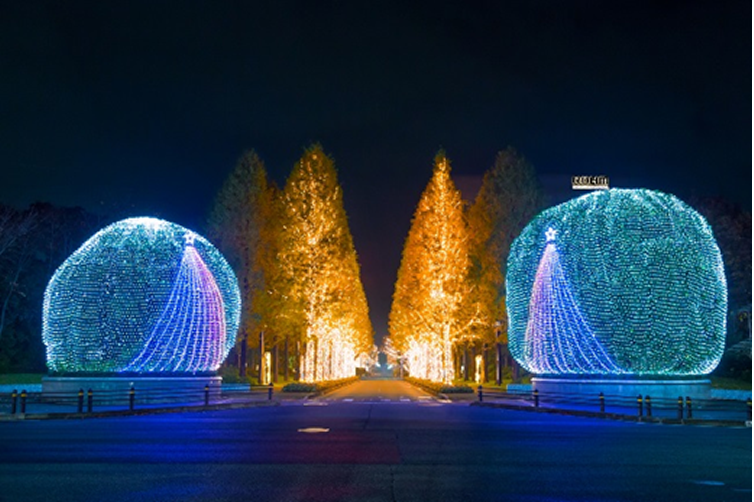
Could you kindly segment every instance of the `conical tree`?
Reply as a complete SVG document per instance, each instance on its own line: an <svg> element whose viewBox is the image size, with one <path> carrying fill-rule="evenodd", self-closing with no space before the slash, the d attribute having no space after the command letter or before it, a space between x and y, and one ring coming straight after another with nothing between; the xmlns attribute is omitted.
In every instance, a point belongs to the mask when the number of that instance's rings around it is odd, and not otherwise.
<svg viewBox="0 0 754 502"><path fill-rule="evenodd" d="M245 351L247 342L257 338L251 335L259 330L260 315L253 310L260 294L265 291L265 274L260 262L260 231L265 224L265 213L261 208L268 186L266 170L263 163L253 150L243 154L217 194L208 221L208 236L224 255L234 270L239 281L243 306L238 350L242 355L239 359L240 374L245 377Z"/></svg>
<svg viewBox="0 0 754 502"><path fill-rule="evenodd" d="M471 235L471 280L476 286L469 300L479 314L480 321L474 328L477 339L487 342L497 342L497 383L502 381L502 363L510 357L503 350L507 345L507 313L505 307L505 268L511 244L527 224L545 206L543 191L532 166L512 147L498 153L494 164L484 175L482 185L469 211L468 218Z"/></svg>
<svg viewBox="0 0 754 502"><path fill-rule="evenodd" d="M288 179L283 194L282 230L280 234L278 259L282 274L283 295L286 305L286 322L297 334L302 347L300 371L302 381L315 381L353 376L357 353L371 344L372 331L355 252L342 200L342 195L333 162L317 144L307 149Z"/></svg>
<svg viewBox="0 0 754 502"><path fill-rule="evenodd" d="M469 258L469 238L464 216L461 196L450 177L450 163L442 152L436 156L432 178L420 198L405 245L396 284L390 316L390 334L396 347L403 355L412 376L435 381L451 382L454 376L452 345L462 339L468 329L471 320L464 297L470 293L471 285L468 280Z"/></svg>
<svg viewBox="0 0 754 502"><path fill-rule="evenodd" d="M620 369L612 360L592 330L582 314L571 290L569 281L561 264L557 247L557 231L551 228L546 233L546 247L539 264L532 289L529 311L530 315L525 334L525 356L537 373L563 374L588 374L621 373Z"/></svg>
<svg viewBox="0 0 754 502"><path fill-rule="evenodd" d="M283 214L282 203L282 193L274 182L268 182L266 178L261 176L258 182L260 189L256 204L259 226L255 258L252 264L256 275L262 279L258 293L253 296L251 310L255 321L254 325L260 336L254 339L252 345L259 345L261 373L265 373L265 352L270 347L276 356L282 344L284 366L282 374L288 379L289 334L292 328L286 321L285 281L278 258L280 246L280 237ZM276 381L279 371L275 367L271 378ZM273 357L271 362L275 366L279 358Z"/></svg>

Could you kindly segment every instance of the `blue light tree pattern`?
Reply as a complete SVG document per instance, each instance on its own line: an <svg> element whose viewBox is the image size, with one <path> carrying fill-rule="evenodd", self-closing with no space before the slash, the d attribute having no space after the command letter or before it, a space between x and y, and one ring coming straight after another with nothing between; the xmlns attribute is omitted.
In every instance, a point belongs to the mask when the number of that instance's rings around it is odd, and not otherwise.
<svg viewBox="0 0 754 502"><path fill-rule="evenodd" d="M508 314L508 337L511 354L525 369L534 373L555 374L678 376L706 375L716 368L724 351L726 327L727 293L722 257L706 219L673 195L647 189L611 189L597 191L552 207L535 216L513 243L507 260L506 281L506 306ZM550 240L543 238L550 227L558 232Z"/></svg>
<svg viewBox="0 0 754 502"><path fill-rule="evenodd" d="M217 369L234 344L240 320L241 301L237 278L225 259L210 242L184 227L160 219L141 217L123 220L109 225L92 236L57 269L46 288L43 309L43 342L47 346L47 366L53 373L98 373L209 372Z"/></svg>
<svg viewBox="0 0 754 502"><path fill-rule="evenodd" d="M525 338L525 355L534 371L541 374L570 374L621 373L620 368L614 363L590 328L580 311L560 262L559 255L555 242L557 231L550 227L546 233L547 243L536 273L529 306L529 314Z"/></svg>
<svg viewBox="0 0 754 502"><path fill-rule="evenodd" d="M186 246L174 285L164 310L156 323L141 352L125 370L129 372L194 372L218 368L224 357L223 348L225 344L225 324L224 307L221 293L211 273L193 245L194 235L186 234Z"/></svg>

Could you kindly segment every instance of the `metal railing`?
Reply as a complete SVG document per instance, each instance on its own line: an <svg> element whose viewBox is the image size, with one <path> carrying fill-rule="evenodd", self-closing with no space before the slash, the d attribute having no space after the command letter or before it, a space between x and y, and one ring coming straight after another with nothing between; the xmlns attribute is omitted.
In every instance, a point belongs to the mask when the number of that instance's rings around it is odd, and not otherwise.
<svg viewBox="0 0 754 502"><path fill-rule="evenodd" d="M59 414L123 411L134 412L138 410L161 408L176 408L187 407L198 408L226 404L240 404L253 401L269 401L273 399L274 388L272 384L260 386L249 386L243 389L222 390L222 387L206 385L202 388L177 389L173 387L152 387L141 389L136 384L127 389L104 390L80 389L75 392L28 392L24 389L13 391L9 393L0 393L0 415Z"/></svg>
<svg viewBox="0 0 754 502"><path fill-rule="evenodd" d="M737 421L751 421L752 413L752 399L745 401L714 399L698 399L680 395L676 398L654 397L647 395L627 396L623 395L589 394L542 392L535 389L529 393L511 393L498 389L479 386L477 390L477 401L482 402L494 402L523 407L557 409L609 416L634 416L639 418L656 419L665 421L676 420Z"/></svg>

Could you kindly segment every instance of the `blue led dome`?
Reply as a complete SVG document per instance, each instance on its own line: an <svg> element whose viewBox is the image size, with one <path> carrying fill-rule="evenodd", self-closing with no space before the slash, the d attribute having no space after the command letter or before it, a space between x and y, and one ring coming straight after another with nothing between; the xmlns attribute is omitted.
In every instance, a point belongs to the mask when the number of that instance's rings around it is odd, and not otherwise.
<svg viewBox="0 0 754 502"><path fill-rule="evenodd" d="M240 295L235 275L219 251L205 239L181 226L154 218L131 218L110 225L92 236L57 269L46 288L43 309L43 340L47 349L47 364L50 371L68 373L117 372L150 373L197 373L217 370L234 344L240 318Z"/></svg>
<svg viewBox="0 0 754 502"><path fill-rule="evenodd" d="M507 265L507 305L509 317L509 345L513 357L530 372L548 375L700 375L709 373L718 365L724 349L727 297L726 285L721 254L708 224L702 216L674 196L655 191L614 189L594 192L551 208L536 216L513 243Z"/></svg>

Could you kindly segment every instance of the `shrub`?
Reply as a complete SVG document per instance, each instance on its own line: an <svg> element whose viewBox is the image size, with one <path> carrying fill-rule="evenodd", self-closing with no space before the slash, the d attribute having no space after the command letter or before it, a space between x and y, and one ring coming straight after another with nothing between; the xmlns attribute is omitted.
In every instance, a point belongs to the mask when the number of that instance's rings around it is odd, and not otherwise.
<svg viewBox="0 0 754 502"><path fill-rule="evenodd" d="M359 379L359 377L356 376L348 378L315 383L295 382L285 385L282 390L284 392L312 392L321 393L328 390L349 384Z"/></svg>
<svg viewBox="0 0 754 502"><path fill-rule="evenodd" d="M282 389L283 392L317 392L317 384L313 383L293 382L285 385Z"/></svg>
<svg viewBox="0 0 754 502"><path fill-rule="evenodd" d="M473 393L474 391L472 387L463 384L457 385L448 385L441 383L409 377L403 378L410 383L433 393L441 393L445 394L452 393Z"/></svg>

